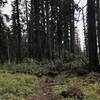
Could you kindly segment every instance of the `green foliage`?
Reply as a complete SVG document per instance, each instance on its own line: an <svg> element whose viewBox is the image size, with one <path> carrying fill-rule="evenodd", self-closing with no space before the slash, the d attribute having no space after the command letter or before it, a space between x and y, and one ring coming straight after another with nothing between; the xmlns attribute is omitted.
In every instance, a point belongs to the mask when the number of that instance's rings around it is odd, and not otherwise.
<svg viewBox="0 0 100 100"><path fill-rule="evenodd" d="M68 57L64 59L64 64L68 64L66 65L74 67L79 67L85 65L89 64L88 63L88 59L84 56L80 55L82 56L72 55L68 55L70 56L66 56ZM68 61L65 59L69 59L69 61Z"/></svg>
<svg viewBox="0 0 100 100"><path fill-rule="evenodd" d="M66 60L63 61L59 60L54 61L54 66L49 68L49 72L52 74L58 75L61 74L67 74L80 75L78 76L83 75L84 75L89 73L88 68L84 66L87 66L88 62L88 60L86 60L87 58L83 56L75 56L75 59L74 57L72 61L70 57L69 56L70 62Z"/></svg>
<svg viewBox="0 0 100 100"><path fill-rule="evenodd" d="M38 89L39 87L39 82L38 78L34 76L34 77L29 75L19 74L11 74L5 73L3 74L4 73L0 74L0 100L26 100L26 98L28 98L30 96L35 95L39 93Z"/></svg>
<svg viewBox="0 0 100 100"><path fill-rule="evenodd" d="M40 63L36 61L31 61L33 62L28 61L26 61L21 64L9 64L5 63L4 65L0 65L0 68L1 72L6 72L15 73L19 73L30 74L35 75L33 74L38 75L44 75L48 73L49 64L44 65L46 64L43 65Z"/></svg>
<svg viewBox="0 0 100 100"><path fill-rule="evenodd" d="M28 58L24 60L21 64L16 64L10 63L12 64L5 63L4 65L0 65L0 71L3 72L17 73L21 73L35 75L39 76L39 77L44 75L48 75L48 73L56 74L56 75L64 73L68 72L67 73L69 72L67 71L72 72L73 70L73 74L75 72L77 68L81 68L79 69L83 68L81 66L85 65L83 61L83 60L81 62L81 58L82 59L86 59L83 57L77 57L72 60L73 61L68 62L67 60L63 61L59 59L57 60L52 61L44 60L40 62L32 59L28 59ZM69 58L71 57L68 58L70 59L73 57Z"/></svg>
<svg viewBox="0 0 100 100"><path fill-rule="evenodd" d="M60 60L55 60L54 62L46 60L39 62L35 60L29 59L25 59L22 64L9 64L5 63L4 65L0 65L0 99L13 100L26 100L31 96L38 96L44 91L41 91L40 82L42 76L52 74L52 75L56 75L54 79L55 84L52 87L52 94L58 98L57 100L81 100L78 98L82 98L82 100L99 100L100 98L100 78L100 74L96 73L92 73L88 74L87 71L87 69L85 69L80 65L86 65L82 63L77 63L81 61L76 60L67 63ZM61 94L64 90L65 91L70 95L65 98L62 97ZM77 57L80 59L82 58ZM38 76L39 78L35 77ZM83 75L84 73L85 75L85 76ZM11 74L8 74L9 73Z"/></svg>
<svg viewBox="0 0 100 100"><path fill-rule="evenodd" d="M59 99L57 100L81 100L75 97L79 97L82 96L82 100L100 100L100 83L99 85L100 79L100 74L96 73L91 73L89 74L88 75L84 77L80 77L74 76L67 77L63 75L64 76L59 75L61 76L56 77L56 80L60 80L63 81L63 84L58 84L54 86L52 86L52 90L54 95L57 96L58 96ZM71 96L64 98L61 96L61 93L64 91L71 93ZM72 95L73 94L75 95Z"/></svg>

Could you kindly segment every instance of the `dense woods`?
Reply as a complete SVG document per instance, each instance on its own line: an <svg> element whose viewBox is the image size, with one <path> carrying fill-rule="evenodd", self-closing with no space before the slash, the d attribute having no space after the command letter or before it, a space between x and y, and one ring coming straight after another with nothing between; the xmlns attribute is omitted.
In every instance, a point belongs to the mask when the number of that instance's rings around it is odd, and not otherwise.
<svg viewBox="0 0 100 100"><path fill-rule="evenodd" d="M79 5L73 0L47 0L49 1L43 0L34 0L26 1L28 0L22 1L18 0L14 0L12 3L12 9L11 18L7 15L3 15L1 11L0 15L1 17L0 26L1 40L0 38L1 44L0 49L1 47L0 56L1 54L0 60L3 64L6 61L20 63L25 58L31 58L40 61L47 59L50 60L58 59L65 60L63 59L67 57L66 53L69 53L75 55L80 55L84 54L88 59L89 56L89 60L91 68L99 65L98 62L98 57L99 53L98 53L100 41L99 37L99 22L100 24L99 17L99 8L100 10L99 4L99 0L89 0L87 1L87 5L84 7L79 7ZM83 30L85 39L85 46L84 51L81 50L80 43L80 39L78 34L82 34L77 32L77 26L75 26L75 22L79 20L75 17L75 12L81 12L83 17ZM4 24L3 20L4 16L10 21L10 19L12 23L10 27L7 27L5 22ZM1 1L1 8L5 6L7 2L8 1ZM85 19L85 17L83 8L87 7L87 14ZM87 17L87 21L86 20Z"/></svg>
<svg viewBox="0 0 100 100"><path fill-rule="evenodd" d="M3 76L2 76L1 72L4 73L6 69L6 71L11 74L22 73L31 75L35 75L34 80L38 77L41 78L43 75L50 78L49 79L50 83L54 79L50 77L54 77L57 75L61 77L57 79L62 81L61 74L65 79L64 75L69 75L65 77L70 81L67 85L71 82L70 79L75 80L71 77L68 77L68 76L72 75L73 77L74 73L77 77L76 81L80 81L83 86L83 80L78 77L79 76L84 76L84 74L90 74L86 77L88 78L92 77L92 78L99 77L100 72L100 68L99 64L100 60L100 1L98 0L87 0L87 4L83 6L79 6L82 1L84 4L84 0L77 0L79 1L73 0L11 0L13 1L7 0L0 0L0 70L1 78L0 76L1 80ZM64 97L64 98L72 96L72 95L78 99L74 99L76 100L88 100L83 98L80 97L86 97L81 94L77 94L71 91L77 91L80 93L80 89L77 87L72 87L69 89L72 94L70 95L69 91L61 91L61 88L60 91L60 95ZM26 89L29 94L33 92L31 89L32 89L32 84L41 85L44 81L39 81L39 79L37 80L41 83L41 84L35 83L32 81L28 84L31 86L29 91ZM12 10L10 14L2 12L6 6L7 5L13 9L10 10ZM82 47L82 33L84 36L84 44L83 42L84 47ZM22 76L26 80L32 78L32 76L27 76L27 79L26 78L26 77L22 75ZM77 23L79 23L80 21L82 22L80 27ZM80 31L77 29L82 27L83 30ZM19 95L18 100L24 100L25 99L23 99L19 99L21 97ZM91 81L88 79L84 81L89 84L87 81ZM56 91L57 86L52 88ZM25 97L27 96L23 93L26 91L21 91L24 95ZM11 78L15 78L17 81L16 74L15 76ZM25 100L34 100L36 99L26 99ZM92 72L96 73L96 75L94 74L91 75ZM100 99L98 96L99 99L92 99L94 100L98 100ZM9 99L2 99L5 100L11 100ZM91 80L92 83L95 80ZM52 91L50 90L46 90L50 92ZM100 94L100 89L99 92L96 93ZM10 99L13 100L17 100L17 99ZM51 99L54 100L59 100L57 99ZM50 84L48 83L48 81L46 85ZM61 87L59 86L58 86L59 89ZM89 100L92 100L91 97ZM49 100L47 99L42 99L45 100ZM42 90L44 91L44 87ZM36 100L40 100L41 99L37 99ZM10 75L7 76L11 77ZM19 80L21 81L22 78ZM21 82L18 83L21 84ZM58 90L57 93L59 92ZM63 99L58 99L61 100Z"/></svg>
<svg viewBox="0 0 100 100"><path fill-rule="evenodd" d="M21 60L27 57L38 60L48 59L49 60L60 59L64 59L65 57L65 52L66 52L74 54L78 51L80 54L81 52L81 50L79 40L78 33L75 32L75 22L74 18L75 12L75 7L76 5L74 1L73 0L69 1L63 0L64 1L59 1L47 0L49 1L42 0L34 1L36 0L28 1L24 1L24 3L22 6L22 2L16 0L12 2L12 19L11 17L12 22L11 29L8 34L9 34L9 39L10 44L6 44L7 47L9 47L9 51L6 50L9 55L9 57L5 57L5 61L8 58L9 61L12 61L17 63L21 63ZM22 7L23 9L21 10L20 8ZM1 60L3 60L2 57ZM12 50L13 47L13 52ZM76 39L75 37L76 35Z"/></svg>

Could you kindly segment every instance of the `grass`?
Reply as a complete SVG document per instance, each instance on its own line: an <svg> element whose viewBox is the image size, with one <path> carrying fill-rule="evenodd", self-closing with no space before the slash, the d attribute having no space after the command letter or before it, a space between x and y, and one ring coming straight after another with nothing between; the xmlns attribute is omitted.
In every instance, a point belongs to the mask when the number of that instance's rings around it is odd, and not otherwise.
<svg viewBox="0 0 100 100"><path fill-rule="evenodd" d="M57 97L59 97L59 99L57 100L81 100L77 98L80 96L82 96L82 100L100 100L100 74L97 75L97 73L92 73L88 75L83 77L73 76L69 77L63 76L59 76L55 78L57 79L58 77L58 81L60 78L63 82L63 84L60 84L53 86L52 87L53 94ZM69 96L65 98L62 97L64 96L61 96L62 91L72 92L71 93L76 95L73 96Z"/></svg>
<svg viewBox="0 0 100 100"><path fill-rule="evenodd" d="M57 96L57 100L100 100L100 74L96 73L91 73L84 76L77 76L77 74L68 76L64 74L60 75L58 75L53 79L55 80L54 82L58 84L53 84L55 85L51 87L52 89L52 93L56 98ZM37 76L33 75L17 73L18 74L13 74L5 72L6 73L0 73L0 100L28 100L28 98L32 96L36 96L36 97L40 95L41 93L40 81L41 77L39 79ZM61 97L61 93L64 91L66 91L71 93L71 96L67 96L65 99L62 95ZM83 99L78 99L81 98ZM72 95L73 94L75 95Z"/></svg>
<svg viewBox="0 0 100 100"><path fill-rule="evenodd" d="M42 94L41 93L42 91L40 85L41 87L41 81L40 83L41 78L44 78L41 76L46 76L46 77L50 76L49 74L51 73L51 78L56 72L56 76L53 76L53 78L57 84L53 84L55 85L51 87L52 89L52 93L56 98L57 96L57 100L100 100L100 74L96 73L89 73L83 66L85 61L74 61L67 63L63 63L60 61L51 62L45 61L40 62L36 61L32 61L28 60L29 61L26 61L21 64L15 65L17 64L9 64L5 63L4 65L0 65L0 100L28 100L30 96L31 97L37 97ZM65 98L62 96L61 95L63 91L67 91L68 94L68 91L71 95ZM82 75L84 76L81 76Z"/></svg>
<svg viewBox="0 0 100 100"><path fill-rule="evenodd" d="M29 97L34 95L38 95L39 93L39 81L37 77L23 74L14 74L4 73L0 73L0 100L25 100Z"/></svg>
<svg viewBox="0 0 100 100"><path fill-rule="evenodd" d="M44 60L40 62L35 60L29 59L28 58L24 60L21 64L17 64L11 63L10 64L8 63L0 64L0 72L5 73L3 72L16 73L14 74L18 73L22 73L27 74L40 76L45 75L49 74L47 73L51 71L55 73L55 71L58 73L60 73L68 69L74 69L78 67L82 66L86 63L83 62L86 62L86 59L82 60L84 59L80 57L79 59L79 57L74 59L73 57L68 57L68 59L63 61L59 60L59 59L52 61Z"/></svg>
<svg viewBox="0 0 100 100"><path fill-rule="evenodd" d="M20 64L12 64L14 63L9 64L5 63L4 65L0 65L0 72L3 73L7 72L10 73L16 73L14 74L19 73L21 73L33 75L39 75L39 76L47 74L49 69L49 66L52 66L48 64L42 64L38 62L32 61L34 62L32 62L28 63L30 62L26 63L27 62Z"/></svg>

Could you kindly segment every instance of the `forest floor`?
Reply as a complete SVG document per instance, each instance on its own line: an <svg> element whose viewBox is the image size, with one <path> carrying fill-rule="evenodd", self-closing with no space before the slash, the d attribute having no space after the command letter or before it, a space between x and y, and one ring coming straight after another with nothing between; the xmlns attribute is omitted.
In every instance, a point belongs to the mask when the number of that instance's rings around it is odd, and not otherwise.
<svg viewBox="0 0 100 100"><path fill-rule="evenodd" d="M45 76L41 78L40 81L40 90L41 92L39 96L33 96L28 99L30 100L57 100L53 97L52 93L52 90L51 85L53 81L53 78L47 77Z"/></svg>
<svg viewBox="0 0 100 100"><path fill-rule="evenodd" d="M34 96L29 99L30 100L100 100L100 74L96 73L89 73L88 75L82 76L73 76L59 75L55 77L52 77L44 76L40 78L40 90L41 92L39 96Z"/></svg>
<svg viewBox="0 0 100 100"><path fill-rule="evenodd" d="M79 63L73 62L72 65L66 64L66 63L62 65L60 64L55 65L42 63L35 62L30 63L29 61L29 63L25 63L17 65L15 64L10 64L0 65L0 100L100 100L100 73L93 72L89 72L84 66L78 67Z"/></svg>

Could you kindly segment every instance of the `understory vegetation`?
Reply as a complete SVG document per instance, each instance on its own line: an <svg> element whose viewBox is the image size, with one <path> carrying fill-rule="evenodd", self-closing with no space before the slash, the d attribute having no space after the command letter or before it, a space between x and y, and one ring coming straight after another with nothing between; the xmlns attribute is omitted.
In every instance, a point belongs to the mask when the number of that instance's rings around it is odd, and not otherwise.
<svg viewBox="0 0 100 100"><path fill-rule="evenodd" d="M33 95L37 95L39 86L38 78L37 77L23 74L14 74L4 73L0 73L0 100L27 100L28 97Z"/></svg>
<svg viewBox="0 0 100 100"><path fill-rule="evenodd" d="M53 61L45 60L40 62L35 60L29 59L25 59L21 64L9 63L11 64L7 63L5 63L2 65L1 63L0 67L0 71L1 73L5 72L14 73L12 74L17 73L22 73L27 74L40 76L44 75L48 75L51 71L52 74L56 73L54 74L59 74L63 72L72 71L76 69L77 71L77 69L81 69L81 66L85 66L88 62L87 58L86 58L82 56L78 56L74 57L74 58L70 56L70 57L63 60L63 61L58 59Z"/></svg>
<svg viewBox="0 0 100 100"><path fill-rule="evenodd" d="M40 96L42 92L41 87L41 79L46 79L46 77L53 79L51 80L53 81L49 83L52 85L50 85L52 96L56 98L52 100L99 100L100 98L100 74L99 74L95 72L89 72L85 65L86 64L88 63L86 58L84 57L77 57L68 62L59 60L51 61L51 62L46 60L44 61L39 62L35 60L27 59L24 60L22 64L9 64L5 63L4 65L0 65L0 100L28 100L30 98L35 96L36 97Z"/></svg>
<svg viewBox="0 0 100 100"><path fill-rule="evenodd" d="M59 99L56 100L100 100L100 74L95 73L91 73L87 75L82 77L82 76L80 77L73 75L69 77L63 75L56 77L57 79L55 80L60 80L57 84L57 85L52 86L52 90L54 95Z"/></svg>

